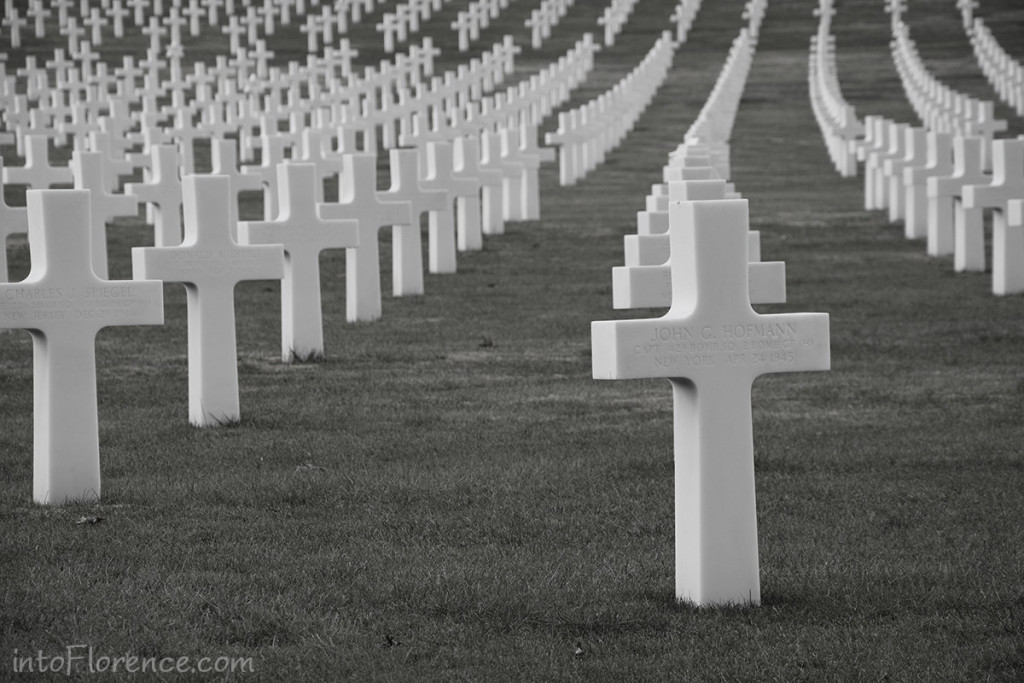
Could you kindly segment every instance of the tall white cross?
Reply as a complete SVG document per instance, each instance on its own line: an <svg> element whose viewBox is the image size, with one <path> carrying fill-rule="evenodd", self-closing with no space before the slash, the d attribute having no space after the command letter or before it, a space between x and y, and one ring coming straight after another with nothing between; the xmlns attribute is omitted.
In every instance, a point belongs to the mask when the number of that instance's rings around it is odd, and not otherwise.
<svg viewBox="0 0 1024 683"><path fill-rule="evenodd" d="M182 242L182 189L179 174L178 154L174 145L156 145L150 148L151 163L149 171L150 181L142 183L126 183L125 193L133 196L140 202L154 205L153 217L154 229L154 243L156 247L175 246Z"/></svg>
<svg viewBox="0 0 1024 683"><path fill-rule="evenodd" d="M188 324L189 420L195 426L215 426L233 423L240 419L238 391L234 290L238 282L245 280L281 279L285 273L282 245L239 246L231 237L230 212L231 191L229 178L217 175L191 176L182 179L185 237L179 246L133 248L133 275L141 280L151 278L186 284Z"/></svg>
<svg viewBox="0 0 1024 683"><path fill-rule="evenodd" d="M33 338L34 374L34 439L33 500L44 504L93 499L100 497L100 475L96 371L94 342L97 332L106 326L163 324L162 285L155 281L111 281L97 277L91 265L90 194L88 190L31 190L26 193L31 267L28 277L19 283L0 284L0 329L28 329Z"/></svg>
<svg viewBox="0 0 1024 683"><path fill-rule="evenodd" d="M662 318L592 322L592 375L597 379L668 378L673 388L675 430L675 464L676 598L698 604L758 604L760 600L750 393L753 380L766 373L829 369L830 364L828 315L817 313L758 314L750 306L748 288L748 212L746 200L712 200L669 204L673 300L669 312Z"/></svg>
<svg viewBox="0 0 1024 683"><path fill-rule="evenodd" d="M390 163L392 187L379 196L385 201L406 201L411 205L411 224L393 226L394 296L423 293L422 243L420 221L421 213L428 213L428 266L431 273L452 273L456 271L455 252L455 232L450 195L446 188L437 187L427 188L419 180L420 149L394 149L390 151ZM403 281L405 275L411 279L407 286Z"/></svg>
<svg viewBox="0 0 1024 683"><path fill-rule="evenodd" d="M354 219L359 223L358 247L346 250L346 317L349 322L372 321L382 316L382 303L380 277L379 230L385 226L412 224L411 208L408 202L385 202L376 188L376 156L368 154L343 154L338 203L323 204L319 213L325 220Z"/></svg>
<svg viewBox="0 0 1024 683"><path fill-rule="evenodd" d="M282 244L285 252L284 271L281 288L282 306L282 359L287 361L323 358L324 352L319 259L322 250L355 247L358 243L358 223L354 220L325 220L321 218L315 190L316 172L314 165L303 163L282 163L277 166L277 186L279 213L273 221L243 222L239 224L240 244Z"/></svg>

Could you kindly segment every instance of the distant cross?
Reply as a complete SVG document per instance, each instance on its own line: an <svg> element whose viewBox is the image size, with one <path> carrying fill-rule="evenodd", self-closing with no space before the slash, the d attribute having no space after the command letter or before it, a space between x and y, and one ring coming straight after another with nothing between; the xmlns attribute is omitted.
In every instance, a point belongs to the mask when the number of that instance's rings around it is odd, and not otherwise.
<svg viewBox="0 0 1024 683"><path fill-rule="evenodd" d="M442 234L443 225L438 227L437 258L441 266L442 259L450 258L454 269L455 250L466 250L465 236L471 231L480 236L480 182L478 178L456 177L452 143L445 141L430 141L422 149L420 157L420 185L426 189L446 189L449 194L449 205L454 198L454 223L449 234L447 227ZM451 234L452 243L449 247L447 235Z"/></svg>
<svg viewBox="0 0 1024 683"><path fill-rule="evenodd" d="M420 220L422 213L428 213L429 231L430 273L455 273L455 242L451 208L447 190L424 188L419 181L419 149L390 149L390 171L392 184L388 191L379 194L380 201L409 203L410 209L410 223L393 225L393 292L395 296L423 294L423 280L422 243Z"/></svg>
<svg viewBox="0 0 1024 683"><path fill-rule="evenodd" d="M32 2L30 8L26 11L27 16L33 18L34 34L36 38L43 38L45 34L46 19L52 16L52 12L46 8L42 0L37 0Z"/></svg>
<svg viewBox="0 0 1024 683"><path fill-rule="evenodd" d="M928 212L928 239L930 244L950 246L954 257L954 268L955 272L974 271L984 271L986 264L983 227L981 213L976 210L965 210L962 201L962 194L964 186L987 184L991 178L982 172L982 138L957 136L953 140L954 165L952 174L927 178Z"/></svg>
<svg viewBox="0 0 1024 683"><path fill-rule="evenodd" d="M240 196L242 192L262 190L262 181L258 178L240 171L238 166L236 142L232 139L216 139L211 141L212 155L212 174L217 175L227 176L230 181L229 223L231 227L231 239L237 239L237 227L239 215Z"/></svg>
<svg viewBox="0 0 1024 683"><path fill-rule="evenodd" d="M139 202L153 204L156 208L153 214L154 230L154 245L158 247L176 246L182 242L182 221L181 216L182 194L177 151L173 145L156 145L150 148L151 163L148 182L126 184L125 193L134 196Z"/></svg>
<svg viewBox="0 0 1024 683"><path fill-rule="evenodd" d="M472 181L477 184L479 190L476 196L467 197L464 206L458 211L457 236L459 251L480 251L483 247L484 222L488 223L486 234L495 234L495 217L493 211L487 210L486 221L481 197L482 193L499 193L501 189L502 177L499 171L482 168L480 164L480 153L479 138L475 135L456 138L453 145L454 167L453 175L457 179ZM488 201L489 209L500 204Z"/></svg>
<svg viewBox="0 0 1024 683"><path fill-rule="evenodd" d="M34 442L33 499L38 503L49 504L96 499L100 497L100 473L96 373L94 341L97 331L107 326L163 323L162 286L156 281L109 281L95 276L91 262L89 192L84 190L30 190L27 194L28 229L32 268L27 278L19 283L0 284L0 328L29 330L33 339L34 371Z"/></svg>
<svg viewBox="0 0 1024 683"><path fill-rule="evenodd" d="M138 202L135 197L107 193L105 184L103 152L93 152L75 151L72 156L71 166L75 180L75 189L90 191L91 225L92 267L97 276L105 280L108 276L108 268L106 223L116 217L129 217L136 216L138 212Z"/></svg>
<svg viewBox="0 0 1024 683"><path fill-rule="evenodd" d="M508 179L517 177L521 170L512 163L508 163L501 158L501 142L499 133L486 130L481 132L479 139L481 151L480 164L481 169L495 173L502 180L495 186L484 186L482 196L482 210L483 230L484 234L503 234L505 230L505 210Z"/></svg>
<svg viewBox="0 0 1024 683"><path fill-rule="evenodd" d="M83 19L83 23L90 27L90 36L92 44L98 46L102 44L102 29L109 24L109 20L101 14L100 8L91 8L88 18Z"/></svg>
<svg viewBox="0 0 1024 683"><path fill-rule="evenodd" d="M273 220L279 213L277 202L280 191L277 186L278 174L276 167L285 161L292 148L291 140L286 136L274 133L268 134L265 130L260 137L260 143L261 157L259 165L246 165L241 167L241 172L246 175L250 175L259 178L264 191L263 199L264 205L264 220L269 221Z"/></svg>
<svg viewBox="0 0 1024 683"><path fill-rule="evenodd" d="M3 24L9 26L10 46L16 49L21 47L21 30L28 26L28 20L20 16L17 8L13 8L9 15L3 19Z"/></svg>
<svg viewBox="0 0 1024 683"><path fill-rule="evenodd" d="M190 176L182 179L185 237L181 245L173 247L133 247L133 271L134 277L184 283L187 292L188 324L189 421L195 426L217 426L236 422L240 417L238 389L234 291L239 281L279 279L284 276L282 245L239 246L230 235L230 180L223 176Z"/></svg>
<svg viewBox="0 0 1024 683"><path fill-rule="evenodd" d="M359 221L359 245L346 251L346 317L349 322L372 321L381 318L382 308L380 277L379 229L386 226L411 224L411 206L406 202L384 202L376 188L376 156L369 154L345 154L342 158L343 165L339 185L339 203L325 203L320 209L320 216L327 220L354 219Z"/></svg>
<svg viewBox="0 0 1024 683"><path fill-rule="evenodd" d="M596 379L668 378L673 388L675 431L676 598L698 604L759 604L760 598L754 479L751 397L752 380L765 373L829 369L830 364L828 314L802 313L759 314L750 307L748 291L748 217L746 200L679 202L669 205L673 297L671 310L662 318L592 322L593 374Z"/></svg>
<svg viewBox="0 0 1024 683"><path fill-rule="evenodd" d="M912 229L915 235L926 237L926 250L929 255L936 256L952 253L952 244L941 245L936 242L935 237L928 229L928 212L927 179L933 176L945 176L952 173L952 135L947 133L929 132L926 137L925 164L919 167L905 169L902 180L903 184L905 211L905 219L908 230ZM951 225L946 232L953 234ZM948 215L952 215L951 209Z"/></svg>
<svg viewBox="0 0 1024 683"><path fill-rule="evenodd" d="M244 245L263 244L282 244L285 252L284 276L281 284L282 309L282 358L287 362L324 356L319 257L323 250L355 247L358 243L358 222L354 220L325 220L321 218L315 192L316 168L310 163L280 163L276 169L279 213L274 220L239 223L240 243Z"/></svg>

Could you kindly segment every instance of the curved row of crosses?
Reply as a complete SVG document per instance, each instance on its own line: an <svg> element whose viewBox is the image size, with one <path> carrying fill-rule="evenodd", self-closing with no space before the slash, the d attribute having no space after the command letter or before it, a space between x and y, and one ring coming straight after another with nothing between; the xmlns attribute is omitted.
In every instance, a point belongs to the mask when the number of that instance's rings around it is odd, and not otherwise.
<svg viewBox="0 0 1024 683"><path fill-rule="evenodd" d="M995 119L993 102L970 97L938 82L928 71L917 52L903 18L904 7L899 0L891 0L892 57L907 97L923 124L915 127L874 115L867 116L861 124L839 90L834 68L835 46L828 26L834 11L830 0L819 0L819 31L812 42L809 78L810 99L829 154L838 171L845 176L857 175L856 160L864 162L865 210L887 210L891 222L903 222L907 239L924 239L929 256L952 256L955 272L986 271L985 213L992 213L992 292L997 295L1024 293L1024 139L995 139L996 134L1007 129L1006 122ZM961 3L962 12L971 7Z"/></svg>
<svg viewBox="0 0 1024 683"><path fill-rule="evenodd" d="M844 177L853 177L857 173L856 140L864 135L863 122L858 118L854 107L846 102L837 77L835 38L831 32L831 20L835 13L832 0L819 0L819 7L814 11L819 18L818 30L811 38L808 68L808 83L811 106L831 160L837 172Z"/></svg>
<svg viewBox="0 0 1024 683"><path fill-rule="evenodd" d="M999 97L1006 105L1014 109L1018 116L1024 117L1024 65L1012 58L998 42L982 18L973 16L973 1L962 4L963 23L980 68Z"/></svg>
<svg viewBox="0 0 1024 683"><path fill-rule="evenodd" d="M701 0L682 0L676 7L670 19L677 27L675 38L667 30L655 43L640 63L610 89L579 107L559 113L557 130L546 135L545 143L559 147L559 181L562 186L573 185L601 164L608 153L617 147L632 128L660 87L667 75L678 47L685 42L687 33L700 7ZM623 4L624 17L628 17L629 8ZM611 44L606 33L606 44Z"/></svg>

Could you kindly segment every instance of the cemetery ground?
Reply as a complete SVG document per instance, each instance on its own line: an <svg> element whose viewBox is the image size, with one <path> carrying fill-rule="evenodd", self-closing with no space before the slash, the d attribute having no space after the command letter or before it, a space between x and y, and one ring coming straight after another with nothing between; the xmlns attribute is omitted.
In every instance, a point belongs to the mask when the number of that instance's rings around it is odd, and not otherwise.
<svg viewBox="0 0 1024 683"><path fill-rule="evenodd" d="M951 259L930 258L881 213L862 210L862 178L842 180L831 168L807 102L806 59L815 2L770 3L732 141L733 180L750 205L751 227L761 231L764 259L786 261L788 302L758 311L825 311L831 315L832 371L765 377L754 384L753 405L762 596L759 608L696 609L674 603L672 413L669 385L662 381L598 382L591 379L590 321L661 314L611 310L611 268L622 263L622 235L635 230L635 212L707 96L738 26L741 2L706 1L667 81L636 129L602 167L574 187L559 187L554 165L543 168L542 221L508 223L506 235L486 237L484 251L460 255L457 275L427 275L425 296L385 300L383 320L369 324L344 323L344 253L325 253L322 263L326 357L321 362L287 364L279 361L279 284L244 282L236 291L242 420L236 425L201 430L187 425L186 318L184 288L165 284L166 326L104 329L96 340L103 494L102 502L52 507L31 504L32 350L27 332L0 335L0 520L0 654L6 679L14 652L61 654L68 645L87 644L106 656L253 656L256 680L354 680L722 679L1009 680L1024 678L1024 297L993 297L988 274L954 274ZM888 18L876 0L842 2L835 20L840 82L859 114L879 113L914 121L888 54ZM911 1L907 17L925 59L960 90L985 92L952 2ZM642 2L614 47L604 50L575 104L607 88L646 52L674 3ZM545 64L592 24L599 8L578 4L542 51L520 55L522 68ZM151 244L151 232L135 219L111 227L111 278L130 278L130 247ZM1011 0L983 0L990 27L1020 36L1024 14ZM11 240L12 280L29 271L26 243ZM511 9L490 32L526 38ZM445 60L461 60L444 40Z"/></svg>

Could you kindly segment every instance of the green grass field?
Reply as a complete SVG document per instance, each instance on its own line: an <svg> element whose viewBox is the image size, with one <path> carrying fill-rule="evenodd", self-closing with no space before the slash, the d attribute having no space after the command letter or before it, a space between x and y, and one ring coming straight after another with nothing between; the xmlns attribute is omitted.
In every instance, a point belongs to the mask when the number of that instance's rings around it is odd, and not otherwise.
<svg viewBox="0 0 1024 683"><path fill-rule="evenodd" d="M0 680L30 680L14 670L15 654L57 656L77 644L109 657L252 657L254 671L231 680L1021 680L1024 671L1024 297L994 298L989 274L954 274L951 259L933 259L880 212L863 212L861 179L840 179L830 166L807 101L806 65L815 1L771 0L732 141L733 180L750 203L752 228L761 230L763 258L787 263L788 303L759 311L824 311L831 315L832 371L763 377L754 385L753 404L763 606L755 609L696 609L674 602L672 416L668 382L595 382L590 375L590 321L660 315L660 311L612 311L611 267L622 263L622 235L635 231L635 214L709 92L741 21L739 0L707 0L664 88L623 146L579 186L559 188L555 166L543 169L542 221L509 224L506 235L486 238L484 252L461 255L457 275L427 276L425 297L386 299L381 322L344 323L344 255L330 251L322 260L326 358L321 363L288 365L279 361L279 284L253 281L236 289L242 423L231 428L198 430L187 425L185 297L181 285L165 285L166 326L104 329L97 341L103 498L100 503L49 507L32 504L32 351L28 332L0 333ZM888 17L880 0L840 2L835 20L841 84L860 115L876 113L915 123L888 54ZM934 75L973 95L994 97L974 63L953 0L911 0L906 21ZM596 70L570 105L601 93L637 62L666 24L672 0L643 0L615 46L598 54ZM516 61L526 75L567 50L607 3L580 1L540 51L525 50ZM979 12L1019 60L1024 11L1017 0L982 0ZM111 276L130 278L130 247L151 244L151 229L127 220L111 228ZM528 46L523 20L536 3L519 0L484 36L483 46L508 32ZM444 28L461 3L452 3L427 30L444 51L441 68L464 62ZM366 65L382 58L370 20L352 34ZM25 241L10 241L14 276L29 270ZM297 32L277 49L281 60L298 55L305 43ZM1016 136L1024 126L1000 105ZM103 517L100 524L76 525L81 516ZM190 55L220 46L198 43Z"/></svg>

